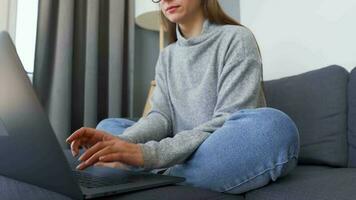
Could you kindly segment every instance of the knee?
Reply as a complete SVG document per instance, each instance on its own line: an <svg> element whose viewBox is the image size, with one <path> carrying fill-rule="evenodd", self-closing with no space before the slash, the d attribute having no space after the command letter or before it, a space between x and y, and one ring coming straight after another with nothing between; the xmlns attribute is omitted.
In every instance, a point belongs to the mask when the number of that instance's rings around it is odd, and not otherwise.
<svg viewBox="0 0 356 200"><path fill-rule="evenodd" d="M291 146L295 151L299 151L299 133L296 125L290 117L286 114L280 110L268 107L263 108L249 109L244 109L232 114L230 118L228 119L229 123L238 123L243 122L247 127L252 127L256 131L252 131L256 134L255 141L261 140L261 142L265 143L267 142L274 146L278 146L282 148L286 147L290 148Z"/></svg>
<svg viewBox="0 0 356 200"><path fill-rule="evenodd" d="M271 108L261 108L261 112L257 115L259 115L259 119L266 129L270 134L277 134L279 141L283 144L288 144L292 145L296 147L299 146L299 132L297 127L293 120L285 113L277 109Z"/></svg>
<svg viewBox="0 0 356 200"><path fill-rule="evenodd" d="M300 142L299 136L299 132L297 127L293 120L289 116L283 112L277 109L271 108L262 108L260 114L259 112L261 122L266 131L266 137L271 137L272 139L271 143L277 146L283 151L287 151L289 156L293 157L294 156L298 156L300 147L299 140Z"/></svg>

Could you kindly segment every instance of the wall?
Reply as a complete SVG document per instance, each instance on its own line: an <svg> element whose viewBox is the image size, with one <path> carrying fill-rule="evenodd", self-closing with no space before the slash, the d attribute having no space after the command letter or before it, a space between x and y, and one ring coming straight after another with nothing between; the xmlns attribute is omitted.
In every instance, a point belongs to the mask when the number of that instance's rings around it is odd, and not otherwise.
<svg viewBox="0 0 356 200"><path fill-rule="evenodd" d="M155 79L154 78L155 66L158 56L159 52L159 45L158 32L149 31L136 26L135 29L135 59L134 80L133 117L140 117L143 112L144 106L146 102L151 80ZM238 20L239 18L239 0L220 0L221 5L226 12L233 17Z"/></svg>
<svg viewBox="0 0 356 200"><path fill-rule="evenodd" d="M356 28L355 24L356 14L354 11L356 7L356 0L350 0L337 1L329 0L300 0L296 1L288 0L247 0L241 2L241 22L252 30L256 37L262 52L264 67L264 76L266 80L273 79L296 74L319 68L333 64L338 64L343 66L349 70L356 66Z"/></svg>
<svg viewBox="0 0 356 200"><path fill-rule="evenodd" d="M235 19L239 21L240 19L240 0L219 0L220 3L225 12L229 15Z"/></svg>

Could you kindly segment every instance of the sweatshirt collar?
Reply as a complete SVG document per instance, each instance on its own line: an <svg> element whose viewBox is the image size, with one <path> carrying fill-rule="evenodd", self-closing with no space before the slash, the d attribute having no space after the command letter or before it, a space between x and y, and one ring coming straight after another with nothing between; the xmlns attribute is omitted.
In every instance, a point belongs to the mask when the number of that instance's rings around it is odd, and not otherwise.
<svg viewBox="0 0 356 200"><path fill-rule="evenodd" d="M217 25L211 23L208 19L205 19L203 23L201 34L197 36L186 39L182 34L181 32L178 23L176 26L177 44L184 46L190 46L198 44L204 41L211 36L214 32L213 30L212 32L213 27Z"/></svg>

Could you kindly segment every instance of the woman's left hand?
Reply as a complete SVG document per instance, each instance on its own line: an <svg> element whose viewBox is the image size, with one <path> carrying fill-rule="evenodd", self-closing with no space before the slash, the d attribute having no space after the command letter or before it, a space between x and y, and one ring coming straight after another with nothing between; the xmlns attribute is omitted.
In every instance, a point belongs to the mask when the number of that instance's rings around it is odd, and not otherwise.
<svg viewBox="0 0 356 200"><path fill-rule="evenodd" d="M77 169L82 170L90 166L95 164L103 166L110 166L114 163L120 163L129 165L134 166L143 167L144 163L143 157L141 149L139 145L127 142L117 137L114 137L107 140L102 141L98 142L83 153L79 159L82 163L77 166ZM104 164L107 163L107 165Z"/></svg>

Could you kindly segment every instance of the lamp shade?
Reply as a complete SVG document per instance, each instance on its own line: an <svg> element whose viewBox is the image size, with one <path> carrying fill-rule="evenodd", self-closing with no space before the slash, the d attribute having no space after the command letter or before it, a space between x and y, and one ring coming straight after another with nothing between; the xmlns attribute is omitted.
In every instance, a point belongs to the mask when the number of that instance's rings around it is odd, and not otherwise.
<svg viewBox="0 0 356 200"><path fill-rule="evenodd" d="M136 24L145 29L147 29L155 31L159 31L160 29L160 8L158 3L154 3L150 0L136 0L135 5L135 16Z"/></svg>

